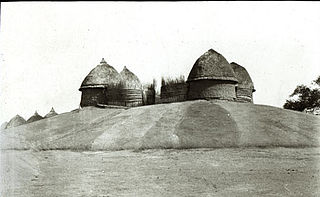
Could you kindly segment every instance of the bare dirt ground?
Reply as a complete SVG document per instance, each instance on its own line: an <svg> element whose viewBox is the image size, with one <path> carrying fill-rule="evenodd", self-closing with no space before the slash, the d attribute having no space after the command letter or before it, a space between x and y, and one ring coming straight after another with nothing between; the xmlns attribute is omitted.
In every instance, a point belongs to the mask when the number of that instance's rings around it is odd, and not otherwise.
<svg viewBox="0 0 320 197"><path fill-rule="evenodd" d="M190 101L178 103L163 104L125 109L102 109L91 107L81 109L5 130L0 132L0 196L36 197L57 196L149 196L298 196L320 196L320 118L315 116L268 106L222 101Z"/></svg>
<svg viewBox="0 0 320 197"><path fill-rule="evenodd" d="M320 147L320 117L290 110L286 110L270 106L256 105L249 103L242 103L222 101L206 101L201 100L145 106L127 109L104 109L89 107L66 113L13 128L7 129L0 132L0 149L24 150L28 149L35 150L72 150L76 151L85 150L97 151L102 150L147 149L176 148L221 148L244 147Z"/></svg>
<svg viewBox="0 0 320 197"><path fill-rule="evenodd" d="M37 152L29 150L1 150L0 166L1 182L0 188L2 197L13 196L122 196L320 196L320 148L234 148L214 149L187 149L183 150L171 149L162 150L158 149L139 151L126 150L120 151L96 151L78 152L54 150Z"/></svg>

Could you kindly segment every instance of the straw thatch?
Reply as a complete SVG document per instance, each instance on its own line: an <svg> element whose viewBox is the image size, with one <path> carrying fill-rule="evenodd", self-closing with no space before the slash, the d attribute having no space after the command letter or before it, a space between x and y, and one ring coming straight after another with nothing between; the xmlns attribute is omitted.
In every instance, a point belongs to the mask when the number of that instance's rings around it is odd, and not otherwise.
<svg viewBox="0 0 320 197"><path fill-rule="evenodd" d="M0 130L4 130L7 126L8 122L3 122L1 125Z"/></svg>
<svg viewBox="0 0 320 197"><path fill-rule="evenodd" d="M237 101L242 102L253 102L253 95L252 95L255 90L254 87L254 85L250 76L246 69L238 64L234 62L233 62L229 65L231 65L234 71L235 75L238 80L238 85L237 83L236 91Z"/></svg>
<svg viewBox="0 0 320 197"><path fill-rule="evenodd" d="M187 82L189 84L189 88L187 98L188 100L201 99L213 99L234 100L236 99L235 86L238 80L236 79L235 74L231 66L223 56L212 49L211 49L198 58L189 74Z"/></svg>
<svg viewBox="0 0 320 197"><path fill-rule="evenodd" d="M106 63L106 62L103 57L102 59L99 65L98 65L93 69L90 72L85 78L81 85L80 90L84 89L85 88L104 88L112 86L114 86L120 83L121 79L118 72L117 72L115 68Z"/></svg>
<svg viewBox="0 0 320 197"><path fill-rule="evenodd" d="M227 61L223 56L212 49L208 50L208 51L198 58L193 67L188 77L187 83L188 82L198 80L208 79L217 80L225 80L232 81L236 83L238 81L237 80L233 71L233 70L230 65Z"/></svg>
<svg viewBox="0 0 320 197"><path fill-rule="evenodd" d="M36 110L34 114L34 115L30 117L27 121L27 123L29 123L37 121L43 119L43 117L38 114Z"/></svg>
<svg viewBox="0 0 320 197"><path fill-rule="evenodd" d="M121 105L126 106L132 107L135 106L139 106L143 104L142 91L142 86L140 81L137 76L125 67L124 67L120 74L123 85L123 87L121 93L121 101L124 103Z"/></svg>
<svg viewBox="0 0 320 197"><path fill-rule="evenodd" d="M165 86L177 84L185 83L185 79L184 75L180 75L179 77L175 78L168 77L166 78L162 77L161 80L161 86Z"/></svg>
<svg viewBox="0 0 320 197"><path fill-rule="evenodd" d="M53 107L52 107L49 113L44 116L44 118L48 118L58 115L58 113L56 113Z"/></svg>
<svg viewBox="0 0 320 197"><path fill-rule="evenodd" d="M26 120L22 117L18 115L17 115L11 119L8 123L6 127L6 128L10 128L19 126L25 124L26 124Z"/></svg>
<svg viewBox="0 0 320 197"><path fill-rule="evenodd" d="M125 90L126 89L137 89L141 90L142 88L141 82L140 81L138 77L133 73L132 73L125 65L123 69L120 73L121 78L123 82Z"/></svg>
<svg viewBox="0 0 320 197"><path fill-rule="evenodd" d="M231 65L233 70L234 70L235 75L238 81L238 87L252 89L254 92L254 85L252 80L249 74L245 68L238 64L234 62L233 62L229 65Z"/></svg>

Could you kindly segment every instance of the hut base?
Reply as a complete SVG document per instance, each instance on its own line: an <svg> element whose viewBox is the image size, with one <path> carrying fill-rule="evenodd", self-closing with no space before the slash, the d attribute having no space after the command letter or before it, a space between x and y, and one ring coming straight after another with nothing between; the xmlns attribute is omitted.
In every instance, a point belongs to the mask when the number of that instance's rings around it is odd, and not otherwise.
<svg viewBox="0 0 320 197"><path fill-rule="evenodd" d="M101 88L89 88L87 89L82 89L82 94L80 106L83 107L89 106L106 105L126 106L131 107L139 106L143 105L142 96L142 91L140 90L128 89L117 89L111 88L107 89Z"/></svg>
<svg viewBox="0 0 320 197"><path fill-rule="evenodd" d="M236 100L239 102L253 103L252 94L252 89L246 88L239 88L239 86L236 90L236 94L237 98Z"/></svg>
<svg viewBox="0 0 320 197"><path fill-rule="evenodd" d="M227 81L207 80L198 80L194 81L190 81L189 84L189 89L187 97L188 100L203 99L208 99L206 100L214 99L227 100L232 101L236 100L235 85L235 83L231 81Z"/></svg>
<svg viewBox="0 0 320 197"><path fill-rule="evenodd" d="M85 89L81 89L82 93L80 105L82 107L91 106L95 106L99 103L105 103L105 89L101 88L87 88Z"/></svg>

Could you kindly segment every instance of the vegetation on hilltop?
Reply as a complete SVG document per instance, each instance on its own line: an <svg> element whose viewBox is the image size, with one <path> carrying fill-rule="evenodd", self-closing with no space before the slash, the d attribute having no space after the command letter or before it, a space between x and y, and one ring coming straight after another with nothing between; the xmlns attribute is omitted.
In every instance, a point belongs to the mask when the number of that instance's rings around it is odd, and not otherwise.
<svg viewBox="0 0 320 197"><path fill-rule="evenodd" d="M302 111L307 108L309 108L320 107L320 75L317 79L312 82L313 87L304 85L298 85L294 91L286 101L283 107L286 109L294 110L298 111Z"/></svg>
<svg viewBox="0 0 320 197"><path fill-rule="evenodd" d="M181 76L175 78L167 77L166 78L162 77L161 80L161 85L163 86L176 84L181 83L185 83L185 77L183 75L179 75Z"/></svg>

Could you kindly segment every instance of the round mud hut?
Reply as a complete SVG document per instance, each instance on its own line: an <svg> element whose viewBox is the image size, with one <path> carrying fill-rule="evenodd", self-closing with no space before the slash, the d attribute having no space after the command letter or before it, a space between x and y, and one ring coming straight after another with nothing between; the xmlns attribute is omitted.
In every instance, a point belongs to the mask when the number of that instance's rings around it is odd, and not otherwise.
<svg viewBox="0 0 320 197"><path fill-rule="evenodd" d="M202 99L212 99L235 100L236 98L235 88L238 81L233 70L231 66L225 58L220 54L212 49L210 49L205 53L197 59L190 72L187 81L189 85L189 89L187 95L187 100Z"/></svg>
<svg viewBox="0 0 320 197"><path fill-rule="evenodd" d="M44 118L48 118L58 115L58 113L56 113L53 107L52 107L49 113L44 116Z"/></svg>
<svg viewBox="0 0 320 197"><path fill-rule="evenodd" d="M102 58L100 64L90 71L90 73L86 76L81 85L80 89L79 89L82 93L80 105L81 107L90 106L95 106L98 104L106 104L115 105L119 104L120 98L119 100L120 93L119 89L121 88L121 80L120 75L115 68L111 66Z"/></svg>
<svg viewBox="0 0 320 197"><path fill-rule="evenodd" d="M38 114L36 110L34 114L34 115L29 118L26 122L27 123L29 123L37 121L43 119L43 117Z"/></svg>
<svg viewBox="0 0 320 197"><path fill-rule="evenodd" d="M238 83L236 87L236 100L240 102L246 102L253 103L253 92L255 92L254 85L252 80L249 74L245 68L234 62L233 62L229 65L231 65L236 77L238 81Z"/></svg>
<svg viewBox="0 0 320 197"><path fill-rule="evenodd" d="M139 106L141 106L143 104L143 100L142 85L138 77L128 69L127 70L126 65L120 73L122 88L122 90L121 95L122 93L122 97L121 101L124 103L122 105L130 107Z"/></svg>
<svg viewBox="0 0 320 197"><path fill-rule="evenodd" d="M17 115L11 119L8 123L6 127L6 128L10 128L19 126L25 124L26 124L26 120L22 117L18 115Z"/></svg>

